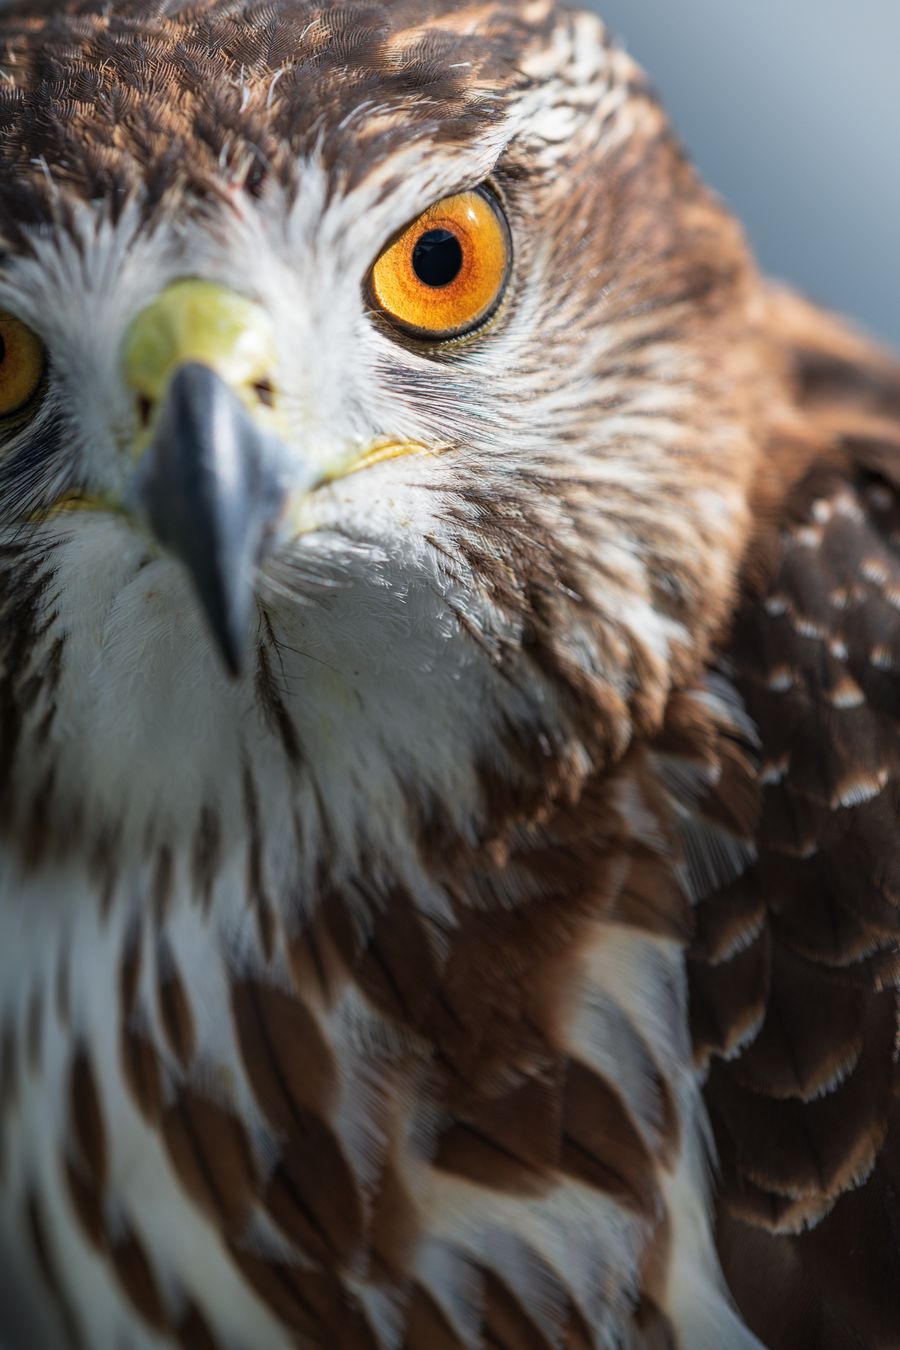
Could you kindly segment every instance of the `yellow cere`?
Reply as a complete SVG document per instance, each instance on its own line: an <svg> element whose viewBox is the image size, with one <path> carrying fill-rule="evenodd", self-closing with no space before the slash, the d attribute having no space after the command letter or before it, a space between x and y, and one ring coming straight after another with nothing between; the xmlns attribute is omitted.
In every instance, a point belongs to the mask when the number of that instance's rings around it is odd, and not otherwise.
<svg viewBox="0 0 900 1350"><path fill-rule="evenodd" d="M498 202L485 191L475 190L447 197L427 209L380 255L371 272L370 291L377 306L399 328L415 336L439 340L462 336L486 320L496 309L508 280L511 258L510 232Z"/></svg>
<svg viewBox="0 0 900 1350"><path fill-rule="evenodd" d="M0 312L0 417L13 414L29 402L39 386L44 372L45 358L43 345L35 334L17 318L5 312Z"/></svg>
<svg viewBox="0 0 900 1350"><path fill-rule="evenodd" d="M144 425L133 450L139 455L152 438L155 415L173 374L186 363L199 362L214 370L245 403L254 418L278 436L285 433L270 384L276 367L276 345L271 319L260 305L215 283L194 279L173 283L136 317L126 335L123 353L124 376L139 402L144 405ZM39 382L43 368L43 351L37 339L19 321L0 314L0 333L4 338L9 375L0 364L0 410L20 405ZM384 437L370 443L364 450L343 457L332 472L325 471L323 480L333 482L368 467L403 456L433 453L420 442ZM122 505L105 496L72 491L29 518L36 522L76 511L118 512ZM272 400L261 396L260 385L273 394ZM300 517L304 516L305 501L297 505Z"/></svg>
<svg viewBox="0 0 900 1350"><path fill-rule="evenodd" d="M277 348L272 320L261 305L216 283L200 279L184 279L169 286L136 317L126 335L123 358L125 379L151 414L157 408L176 369L193 361L210 367L240 397L256 420L274 432L283 431L280 416L269 395L277 364ZM149 429L140 440L138 451L149 438Z"/></svg>

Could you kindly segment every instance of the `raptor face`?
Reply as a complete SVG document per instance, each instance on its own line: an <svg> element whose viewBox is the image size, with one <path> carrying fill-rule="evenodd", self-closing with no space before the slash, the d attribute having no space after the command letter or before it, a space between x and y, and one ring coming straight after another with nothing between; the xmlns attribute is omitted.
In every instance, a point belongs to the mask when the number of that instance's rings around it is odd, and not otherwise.
<svg viewBox="0 0 900 1350"><path fill-rule="evenodd" d="M623 751L635 729L658 725L667 691L702 651L727 599L743 534L755 415L736 378L755 354L726 340L745 315L748 269L739 240L695 182L636 72L589 16L561 16L539 2L521 7L434 5L424 26L419 6L284 6L267 40L262 7L159 12L123 5L111 20L51 18L35 39L18 18L6 19L0 307L35 336L34 389L20 399L14 349L2 373L13 406L1 424L0 509L7 527L8 633L21 651L5 705L15 738L17 829L37 810L62 848L84 818L117 839L181 838L215 817L227 835L244 813L240 766L262 766L269 812L300 812L312 837L322 813L347 859L364 846L386 854L429 819L470 840L497 829L489 779L531 790L530 752L574 778Z"/></svg>

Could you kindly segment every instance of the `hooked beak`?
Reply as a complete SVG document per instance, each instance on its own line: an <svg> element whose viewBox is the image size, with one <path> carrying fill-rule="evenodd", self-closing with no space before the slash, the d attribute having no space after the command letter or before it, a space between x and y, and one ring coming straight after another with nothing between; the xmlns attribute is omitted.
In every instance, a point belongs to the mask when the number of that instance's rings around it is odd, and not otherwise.
<svg viewBox="0 0 900 1350"><path fill-rule="evenodd" d="M229 672L239 675L248 640L256 569L267 550L284 503L285 491L279 470L277 441L255 424L241 400L213 369L199 362L189 362L176 369L169 382L151 440L137 467L130 494L133 504L160 543L185 565Z"/></svg>
<svg viewBox="0 0 900 1350"><path fill-rule="evenodd" d="M277 354L271 319L260 305L213 282L187 278L169 285L135 320L124 343L124 372L145 422L133 451L137 464L126 494L126 505L186 568L229 672L238 675L248 643L256 570L273 540L286 498L285 454L282 425L274 394L273 379ZM294 465L292 474L308 481L293 483L294 489L310 490L320 478L314 464Z"/></svg>
<svg viewBox="0 0 900 1350"><path fill-rule="evenodd" d="M387 437L348 447L347 454L327 458L290 446L277 388L278 351L271 317L261 305L212 281L186 278L172 283L138 314L127 333L123 350L123 375L133 395L140 428L131 450L134 467L123 496L94 498L79 491L65 494L44 515L72 509L121 510L144 523L161 546L185 567L229 673L239 676L249 642L257 569L274 545L303 531L303 507L308 495L323 483L403 455L433 453L423 442Z"/></svg>

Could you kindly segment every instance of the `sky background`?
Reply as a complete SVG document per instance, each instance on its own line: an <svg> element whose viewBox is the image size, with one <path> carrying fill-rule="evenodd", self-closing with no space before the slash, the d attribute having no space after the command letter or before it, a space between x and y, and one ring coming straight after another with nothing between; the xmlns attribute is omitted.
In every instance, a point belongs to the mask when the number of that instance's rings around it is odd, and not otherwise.
<svg viewBox="0 0 900 1350"><path fill-rule="evenodd" d="M596 0L592 5L651 75L695 161L744 222L764 267L900 346L900 0Z"/></svg>

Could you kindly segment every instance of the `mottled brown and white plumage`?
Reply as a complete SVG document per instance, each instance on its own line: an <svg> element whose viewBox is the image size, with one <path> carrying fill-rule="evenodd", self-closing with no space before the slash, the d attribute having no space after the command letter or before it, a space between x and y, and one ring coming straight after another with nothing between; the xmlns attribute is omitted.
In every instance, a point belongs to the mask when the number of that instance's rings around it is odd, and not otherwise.
<svg viewBox="0 0 900 1350"><path fill-rule="evenodd" d="M738 228L688 165L644 77L593 18L538 0L357 0L20 0L0 16L0 306L37 332L49 360L38 405L0 428L0 1335L5 1350L39 1347L400 1350L724 1350L885 1350L900 1343L900 1114L897 1055L900 830L900 366L833 320L759 278ZM205 278L250 298L270 317L278 354L270 392L283 411L292 472L401 437L422 453L378 459L303 496L302 525L259 565L253 650L239 679L225 672L182 567L120 511L76 508L125 494L139 413L122 373L122 340L135 315L179 277ZM385 243L434 200L488 180L504 202L515 253L507 297L493 321L469 339L433 347L398 337L372 311L365 277Z"/></svg>

